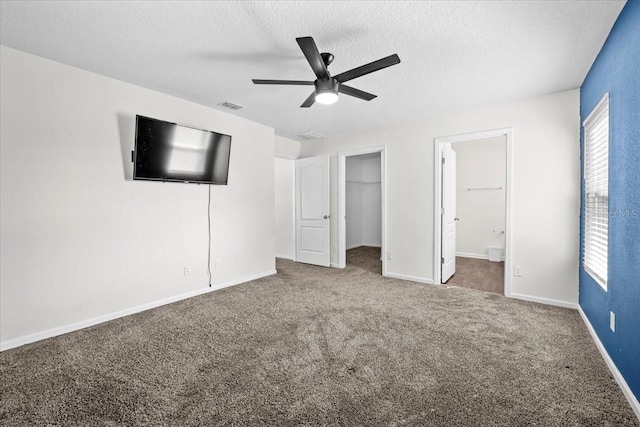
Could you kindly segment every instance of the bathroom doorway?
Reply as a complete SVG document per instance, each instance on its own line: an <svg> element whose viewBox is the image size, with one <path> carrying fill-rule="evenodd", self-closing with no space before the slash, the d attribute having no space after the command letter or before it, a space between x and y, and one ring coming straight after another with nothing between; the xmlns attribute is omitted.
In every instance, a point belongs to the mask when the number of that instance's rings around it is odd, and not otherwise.
<svg viewBox="0 0 640 427"><path fill-rule="evenodd" d="M509 258L510 164L509 159L510 129L436 139L436 204L436 219L434 251L437 257L434 261L435 282L501 294L509 297Z"/></svg>
<svg viewBox="0 0 640 427"><path fill-rule="evenodd" d="M506 216L506 136L474 140L453 142L450 147L456 154L456 183L455 187L456 207L455 219L456 229L456 273L448 280L446 284L490 292L504 295L504 259Z"/></svg>

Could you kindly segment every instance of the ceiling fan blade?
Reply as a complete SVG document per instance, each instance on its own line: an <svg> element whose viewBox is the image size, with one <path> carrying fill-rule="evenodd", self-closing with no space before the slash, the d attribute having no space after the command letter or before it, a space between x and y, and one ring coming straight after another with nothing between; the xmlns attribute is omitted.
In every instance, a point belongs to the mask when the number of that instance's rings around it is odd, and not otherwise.
<svg viewBox="0 0 640 427"><path fill-rule="evenodd" d="M378 96L346 85L341 84L339 87L339 92L348 95L368 101L370 101Z"/></svg>
<svg viewBox="0 0 640 427"><path fill-rule="evenodd" d="M305 100L301 106L301 108L308 108L312 106L314 104L315 100L315 95L317 94L314 92L316 91L312 92L310 96Z"/></svg>
<svg viewBox="0 0 640 427"><path fill-rule="evenodd" d="M333 77L339 82L342 83L365 75L385 68L396 64L400 63L400 59L397 54L394 54L389 56L370 63L353 69L339 74Z"/></svg>
<svg viewBox="0 0 640 427"><path fill-rule="evenodd" d="M308 81L286 80L274 80L256 79L252 79L254 84L271 85L314 85L314 81Z"/></svg>
<svg viewBox="0 0 640 427"><path fill-rule="evenodd" d="M326 66L322 58L312 37L301 37L296 39L307 60L318 79L326 79L330 77Z"/></svg>

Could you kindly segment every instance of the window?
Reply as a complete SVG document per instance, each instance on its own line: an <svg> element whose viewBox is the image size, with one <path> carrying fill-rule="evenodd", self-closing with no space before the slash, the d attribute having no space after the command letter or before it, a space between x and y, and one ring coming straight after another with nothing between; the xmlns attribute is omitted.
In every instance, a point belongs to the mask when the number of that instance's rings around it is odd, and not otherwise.
<svg viewBox="0 0 640 427"><path fill-rule="evenodd" d="M607 291L608 237L608 168L609 146L609 94L607 93L583 122L584 130L584 192L583 266L585 270Z"/></svg>

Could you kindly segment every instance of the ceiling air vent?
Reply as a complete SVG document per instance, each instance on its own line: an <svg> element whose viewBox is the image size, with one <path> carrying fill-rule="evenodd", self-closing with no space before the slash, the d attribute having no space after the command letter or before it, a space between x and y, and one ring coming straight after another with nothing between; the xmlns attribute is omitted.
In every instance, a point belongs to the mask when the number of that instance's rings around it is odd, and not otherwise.
<svg viewBox="0 0 640 427"><path fill-rule="evenodd" d="M299 135L297 135L306 140L319 139L325 138L325 136L317 132L311 130Z"/></svg>
<svg viewBox="0 0 640 427"><path fill-rule="evenodd" d="M220 103L217 105L234 110L239 110L244 108L246 108L242 106L237 104L232 103L228 101L224 101Z"/></svg>

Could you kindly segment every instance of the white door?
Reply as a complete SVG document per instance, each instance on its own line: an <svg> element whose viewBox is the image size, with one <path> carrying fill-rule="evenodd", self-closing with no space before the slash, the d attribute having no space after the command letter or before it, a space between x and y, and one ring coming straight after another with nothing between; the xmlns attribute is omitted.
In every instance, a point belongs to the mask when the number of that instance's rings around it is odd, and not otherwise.
<svg viewBox="0 0 640 427"><path fill-rule="evenodd" d="M329 156L323 156L296 160L296 261L329 267L330 263L330 225L329 212L330 208L329 201Z"/></svg>
<svg viewBox="0 0 640 427"><path fill-rule="evenodd" d="M456 154L450 144L445 144L443 147L442 157L443 161L442 168L442 206L443 208L441 217L442 231L441 236L442 272L441 283L448 281L455 272L456 235Z"/></svg>

